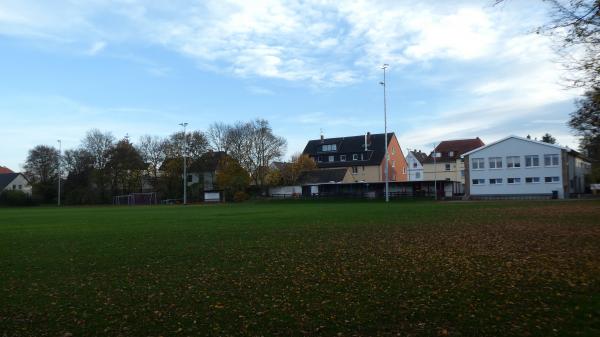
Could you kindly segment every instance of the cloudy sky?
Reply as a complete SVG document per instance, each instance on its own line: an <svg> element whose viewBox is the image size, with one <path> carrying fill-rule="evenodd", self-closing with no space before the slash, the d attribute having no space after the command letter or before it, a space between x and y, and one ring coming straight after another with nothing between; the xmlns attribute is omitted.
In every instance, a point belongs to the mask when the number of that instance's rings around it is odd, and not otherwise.
<svg viewBox="0 0 600 337"><path fill-rule="evenodd" d="M491 0L451 1L362 1L185 1L106 0L70 1L0 0L0 164L19 170L30 148L37 144L55 145L59 137L66 148L75 147L89 128L111 131L118 139L128 135L135 140L143 134L167 135L178 130L178 123L185 121L194 129L205 130L212 121L232 122L260 117L270 120L276 134L288 139L288 155L302 150L307 140L319 137L321 129L327 138L383 131L382 77L381 64L388 63L388 125L398 136L403 148L430 150L433 143L441 140L480 136L487 143L511 134L539 136L550 131L561 144L576 147L576 140L565 125L578 92L563 89L560 82L563 75L548 38L529 33L548 18L547 8L538 0L521 0L494 7Z"/></svg>

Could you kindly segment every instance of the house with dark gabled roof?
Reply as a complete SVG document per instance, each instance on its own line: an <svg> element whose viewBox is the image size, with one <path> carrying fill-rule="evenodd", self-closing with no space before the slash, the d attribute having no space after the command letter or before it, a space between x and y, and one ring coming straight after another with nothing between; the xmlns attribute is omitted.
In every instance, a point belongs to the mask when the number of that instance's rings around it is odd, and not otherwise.
<svg viewBox="0 0 600 337"><path fill-rule="evenodd" d="M327 138L323 136L319 139L309 141L303 152L315 161L319 170L340 169L345 169L348 173L343 175L342 183L365 182L385 182L385 134L372 134L368 133L364 135L345 137ZM388 147L389 161L388 172L389 181L407 181L407 165L399 143L394 133L388 133ZM329 174L319 174L311 173L315 178L321 176L330 179ZM335 177L339 177L342 173L336 172ZM329 181L313 182L315 183L329 183Z"/></svg>
<svg viewBox="0 0 600 337"><path fill-rule="evenodd" d="M465 171L464 162L461 156L468 152L476 149L485 145L479 137L469 139L447 140L441 142L437 145L432 153L422 162L424 171L425 180L438 180L455 181L465 184Z"/></svg>
<svg viewBox="0 0 600 337"><path fill-rule="evenodd" d="M414 150L412 151L408 151L406 158L407 163L408 167L408 181L420 181L424 180L423 169L423 162L427 159L427 154L423 152Z"/></svg>
<svg viewBox="0 0 600 337"><path fill-rule="evenodd" d="M14 190L23 192L31 196L32 191L32 187L28 180L24 175L20 173L16 173L11 171L10 173L0 173L0 193L6 191Z"/></svg>

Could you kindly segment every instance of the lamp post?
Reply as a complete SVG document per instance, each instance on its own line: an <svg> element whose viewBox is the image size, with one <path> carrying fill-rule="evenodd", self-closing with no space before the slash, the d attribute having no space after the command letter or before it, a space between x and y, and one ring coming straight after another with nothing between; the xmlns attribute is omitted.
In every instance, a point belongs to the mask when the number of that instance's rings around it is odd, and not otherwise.
<svg viewBox="0 0 600 337"><path fill-rule="evenodd" d="M389 156L388 151L387 128L387 118L386 95L386 71L389 66L388 64L383 64L382 68L383 70L383 82L379 82L383 87L383 96L384 118L384 135L385 141L384 139L385 145L385 168L384 172L385 178L385 201L389 203Z"/></svg>
<svg viewBox="0 0 600 337"><path fill-rule="evenodd" d="M436 144L434 143L433 159L434 163L434 192L436 202L438 198L437 185L437 166L436 159L437 157Z"/></svg>
<svg viewBox="0 0 600 337"><path fill-rule="evenodd" d="M61 206L61 161L62 147L62 143L60 139L57 140L57 141L59 145L59 150L57 162L57 173L58 177L57 192L57 206Z"/></svg>
<svg viewBox="0 0 600 337"><path fill-rule="evenodd" d="M188 124L187 122L183 122L183 123L178 124L183 127L183 169L184 181L183 192L184 190L183 199L183 204L186 205L187 203L187 170L186 163L187 145L186 132L186 128Z"/></svg>

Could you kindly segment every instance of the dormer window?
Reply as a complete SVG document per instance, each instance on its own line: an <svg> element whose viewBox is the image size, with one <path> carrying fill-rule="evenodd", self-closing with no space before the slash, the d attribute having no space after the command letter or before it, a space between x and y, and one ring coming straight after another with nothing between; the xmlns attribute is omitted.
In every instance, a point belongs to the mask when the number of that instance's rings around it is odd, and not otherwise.
<svg viewBox="0 0 600 337"><path fill-rule="evenodd" d="M326 145L322 145L321 150L324 152L332 152L337 151L337 145L335 144L324 144Z"/></svg>
<svg viewBox="0 0 600 337"><path fill-rule="evenodd" d="M358 160L358 154L353 154L352 160L354 161Z"/></svg>
<svg viewBox="0 0 600 337"><path fill-rule="evenodd" d="M449 151L448 154L449 157L453 157L454 155L454 151Z"/></svg>

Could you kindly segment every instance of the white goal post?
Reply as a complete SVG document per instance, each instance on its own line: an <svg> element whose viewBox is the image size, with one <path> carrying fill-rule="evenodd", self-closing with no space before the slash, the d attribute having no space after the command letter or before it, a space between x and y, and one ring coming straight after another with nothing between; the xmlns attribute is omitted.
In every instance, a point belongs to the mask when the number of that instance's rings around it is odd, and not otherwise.
<svg viewBox="0 0 600 337"><path fill-rule="evenodd" d="M130 206L139 205L153 205L157 204L157 197L156 192L145 192L143 193L133 193L126 195L119 195L113 197L113 205L126 205Z"/></svg>

